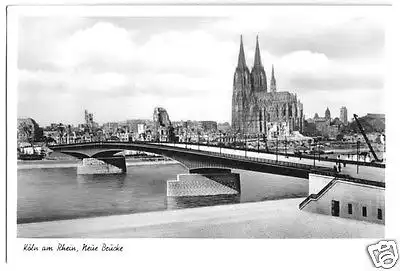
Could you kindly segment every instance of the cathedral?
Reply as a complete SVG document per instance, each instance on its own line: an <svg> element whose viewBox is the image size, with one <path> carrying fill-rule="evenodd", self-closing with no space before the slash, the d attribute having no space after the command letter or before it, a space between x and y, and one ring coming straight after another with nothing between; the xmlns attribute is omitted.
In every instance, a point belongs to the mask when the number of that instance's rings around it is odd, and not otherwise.
<svg viewBox="0 0 400 271"><path fill-rule="evenodd" d="M246 64L243 42L241 36L238 63L234 76L232 102L232 129L234 133L243 134L263 134L270 138L288 136L294 131L302 132L303 126L303 104L297 99L297 95L286 91L278 91L274 72L274 68L272 65L272 71L269 90L267 86L267 77L262 63L257 35L254 63L251 72Z"/></svg>

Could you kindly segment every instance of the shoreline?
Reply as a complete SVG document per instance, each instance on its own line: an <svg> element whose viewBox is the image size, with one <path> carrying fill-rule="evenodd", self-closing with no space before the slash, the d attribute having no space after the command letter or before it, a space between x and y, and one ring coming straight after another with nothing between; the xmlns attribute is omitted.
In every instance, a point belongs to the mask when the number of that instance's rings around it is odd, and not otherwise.
<svg viewBox="0 0 400 271"><path fill-rule="evenodd" d="M52 168L76 168L80 161L74 160L40 160L36 161L31 161L27 162L23 161L17 161L17 170L24 169L29 169ZM153 165L174 164L179 164L179 162L172 160L149 161L140 160L136 160L126 159L126 167L133 166L148 166Z"/></svg>
<svg viewBox="0 0 400 271"><path fill-rule="evenodd" d="M132 214L118 215L32 223L17 224L17 238L23 238L384 238L385 226L383 225L348 219L311 213L299 210L297 205L305 198L301 198L233 204L183 209L167 210Z"/></svg>

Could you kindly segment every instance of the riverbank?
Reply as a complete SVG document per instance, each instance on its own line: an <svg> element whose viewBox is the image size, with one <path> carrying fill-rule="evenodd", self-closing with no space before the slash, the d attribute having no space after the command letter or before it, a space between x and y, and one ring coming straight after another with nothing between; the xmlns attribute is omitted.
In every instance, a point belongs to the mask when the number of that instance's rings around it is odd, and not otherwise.
<svg viewBox="0 0 400 271"><path fill-rule="evenodd" d="M64 237L73 238L128 238L149 237L178 238L384 238L384 226L365 222L304 212L298 209L298 205L304 198L289 199L249 203L235 204L195 208L111 216L35 223L17 224L17 237L22 238L60 238Z"/></svg>
<svg viewBox="0 0 400 271"><path fill-rule="evenodd" d="M78 166L79 160L39 160L35 161L17 161L17 169L27 169L48 168L69 168ZM172 164L178 164L179 162L172 160L160 160L154 161L138 160L134 158L126 158L126 166L142 166L149 165Z"/></svg>

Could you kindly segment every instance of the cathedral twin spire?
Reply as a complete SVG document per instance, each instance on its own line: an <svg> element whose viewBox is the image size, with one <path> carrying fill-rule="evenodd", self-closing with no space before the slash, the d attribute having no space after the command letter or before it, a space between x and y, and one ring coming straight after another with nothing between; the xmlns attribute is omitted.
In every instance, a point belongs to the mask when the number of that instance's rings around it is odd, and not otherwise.
<svg viewBox="0 0 400 271"><path fill-rule="evenodd" d="M251 80L252 90L258 92L263 91L267 92L267 79L264 68L262 64L260 51L259 46L258 36L257 34L256 43L256 47L255 52L254 63L253 67L251 71ZM243 45L243 40L241 34L240 41L240 47L239 54L237 70L248 70L246 63ZM271 83L270 88L272 92L276 92L276 83L274 75L274 70L272 66L272 72Z"/></svg>
<svg viewBox="0 0 400 271"><path fill-rule="evenodd" d="M260 52L259 47L258 36L257 34L256 41L255 57L254 60L254 67L262 67Z"/></svg>
<svg viewBox="0 0 400 271"><path fill-rule="evenodd" d="M237 68L242 70L247 68L246 63L244 50L243 45L242 34L240 37L240 47L238 60L238 64Z"/></svg>

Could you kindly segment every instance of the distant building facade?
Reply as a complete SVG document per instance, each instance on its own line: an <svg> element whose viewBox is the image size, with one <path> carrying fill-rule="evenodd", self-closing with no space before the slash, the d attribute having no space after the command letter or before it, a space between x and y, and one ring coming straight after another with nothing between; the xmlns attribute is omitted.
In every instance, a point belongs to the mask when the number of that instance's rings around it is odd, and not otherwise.
<svg viewBox="0 0 400 271"><path fill-rule="evenodd" d="M340 113L340 121L345 125L349 124L348 123L348 116L347 109L344 105L342 108L341 106Z"/></svg>
<svg viewBox="0 0 400 271"><path fill-rule="evenodd" d="M201 126L203 131L206 132L216 131L217 129L217 122L213 121L201 121Z"/></svg>
<svg viewBox="0 0 400 271"><path fill-rule="evenodd" d="M371 113L367 113L367 116L366 117L374 119L379 119L384 121L385 119L385 114L379 114Z"/></svg>
<svg viewBox="0 0 400 271"><path fill-rule="evenodd" d="M331 114L329 109L328 106L325 112L325 120L329 121L330 123L331 118Z"/></svg>
<svg viewBox="0 0 400 271"><path fill-rule="evenodd" d="M85 123L87 127L90 131L92 131L94 127L94 122L93 113L89 113L85 108L84 115L85 113Z"/></svg>
<svg viewBox="0 0 400 271"><path fill-rule="evenodd" d="M282 136L287 135L293 131L303 131L303 105L297 98L296 94L285 91L278 91L274 71L274 67L272 67L272 72L269 91L268 91L266 74L263 66L261 60L259 45L257 36L254 64L251 73L246 64L242 38L241 37L238 62L234 76L232 102L232 129L233 133L246 134L257 134L262 133L270 137Z"/></svg>

